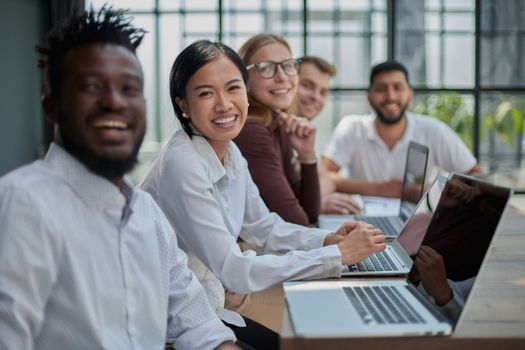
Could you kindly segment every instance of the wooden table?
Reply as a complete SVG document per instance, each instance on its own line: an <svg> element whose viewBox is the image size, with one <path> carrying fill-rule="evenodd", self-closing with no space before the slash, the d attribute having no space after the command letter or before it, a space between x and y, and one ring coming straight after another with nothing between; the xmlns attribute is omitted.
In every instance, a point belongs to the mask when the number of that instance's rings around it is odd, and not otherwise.
<svg viewBox="0 0 525 350"><path fill-rule="evenodd" d="M449 337L348 338L316 339L295 338L287 309L284 310L281 338L281 350L334 349L404 349L461 349L465 350L480 349L525 349L525 214L514 207L509 207L488 253L488 258L478 275L476 284L468 301L462 316L453 334Z"/></svg>

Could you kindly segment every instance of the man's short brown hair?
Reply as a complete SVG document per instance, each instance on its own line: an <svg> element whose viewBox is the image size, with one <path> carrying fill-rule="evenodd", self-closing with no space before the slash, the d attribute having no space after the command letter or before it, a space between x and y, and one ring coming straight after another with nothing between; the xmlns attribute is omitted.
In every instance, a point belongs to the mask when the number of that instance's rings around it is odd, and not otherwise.
<svg viewBox="0 0 525 350"><path fill-rule="evenodd" d="M332 77L336 75L337 71L336 67L328 62L322 58L315 56L305 56L300 59L300 64L306 63L310 63L317 67L320 71Z"/></svg>

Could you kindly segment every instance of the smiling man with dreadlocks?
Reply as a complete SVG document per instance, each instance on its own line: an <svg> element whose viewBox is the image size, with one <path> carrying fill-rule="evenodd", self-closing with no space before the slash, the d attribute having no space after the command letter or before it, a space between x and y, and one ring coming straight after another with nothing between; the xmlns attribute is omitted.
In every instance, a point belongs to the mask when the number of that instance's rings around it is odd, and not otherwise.
<svg viewBox="0 0 525 350"><path fill-rule="evenodd" d="M186 264L186 255L178 248L175 234L160 209L149 195L131 186L123 177L137 163L137 154L146 129L146 109L143 91L143 73L135 52L145 31L133 27L123 13L104 7L98 14L92 10L68 20L48 35L47 46L37 48L44 58L39 62L45 73L42 103L48 119L54 124L55 138L44 159L18 169L0 179L0 349L109 349L162 350L166 342L173 342L177 349L237 349L234 335L216 316L209 305L204 290Z"/></svg>

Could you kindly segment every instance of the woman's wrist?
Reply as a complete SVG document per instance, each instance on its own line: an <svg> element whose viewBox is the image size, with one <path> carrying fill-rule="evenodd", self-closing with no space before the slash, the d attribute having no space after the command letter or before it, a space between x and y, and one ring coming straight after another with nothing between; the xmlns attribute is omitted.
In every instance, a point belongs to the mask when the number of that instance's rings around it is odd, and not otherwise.
<svg viewBox="0 0 525 350"><path fill-rule="evenodd" d="M332 232L325 236L325 238L323 242L323 246L333 245L334 244L338 244L341 240L343 237L334 232Z"/></svg>
<svg viewBox="0 0 525 350"><path fill-rule="evenodd" d="M298 155L298 159L301 164L316 164L317 162L317 158L315 154L316 153L310 153L312 154Z"/></svg>

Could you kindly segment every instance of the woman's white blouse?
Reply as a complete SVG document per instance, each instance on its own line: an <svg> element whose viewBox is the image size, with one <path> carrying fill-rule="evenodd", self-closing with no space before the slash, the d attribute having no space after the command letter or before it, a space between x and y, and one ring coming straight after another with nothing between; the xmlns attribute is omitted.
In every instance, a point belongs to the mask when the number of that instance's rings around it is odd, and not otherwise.
<svg viewBox="0 0 525 350"><path fill-rule="evenodd" d="M206 139L201 136L190 137L182 130L178 130L155 161L141 187L152 195L165 213L176 232L181 248L188 253L188 265L195 273L205 288L212 306L218 314L222 315L224 303L224 286L233 292L242 293L260 291L290 279L303 279L339 277L341 272L341 258L339 250L335 245L323 247L323 241L328 231L310 228L286 222L274 213L270 213L250 175L246 161L235 144L230 141L223 165ZM236 242L239 236L254 249L242 252Z"/></svg>

